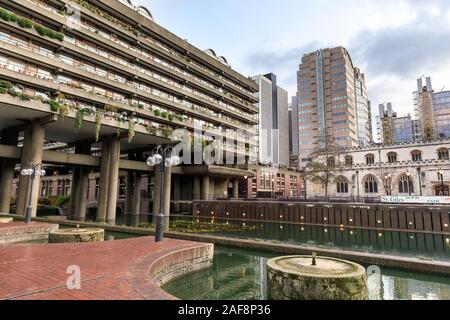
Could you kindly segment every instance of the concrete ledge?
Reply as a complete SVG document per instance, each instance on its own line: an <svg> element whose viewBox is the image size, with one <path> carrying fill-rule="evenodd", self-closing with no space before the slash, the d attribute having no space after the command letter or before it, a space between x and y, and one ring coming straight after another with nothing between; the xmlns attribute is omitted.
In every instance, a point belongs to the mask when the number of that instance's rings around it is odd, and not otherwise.
<svg viewBox="0 0 450 320"><path fill-rule="evenodd" d="M212 265L213 260L214 248L214 244L199 244L188 248L181 248L180 250L169 252L155 259L155 254L151 254L143 258L129 269L127 273L127 280L131 287L141 296L147 300L158 300L162 299L169 300L176 300L177 298L169 294L159 287L176 278L191 272L197 271L208 268Z"/></svg>
<svg viewBox="0 0 450 320"><path fill-rule="evenodd" d="M52 224L37 222L32 222L27 225L22 222L11 222L13 223L0 224L0 244L5 244L46 239L48 238L49 232L59 229L59 224Z"/></svg>

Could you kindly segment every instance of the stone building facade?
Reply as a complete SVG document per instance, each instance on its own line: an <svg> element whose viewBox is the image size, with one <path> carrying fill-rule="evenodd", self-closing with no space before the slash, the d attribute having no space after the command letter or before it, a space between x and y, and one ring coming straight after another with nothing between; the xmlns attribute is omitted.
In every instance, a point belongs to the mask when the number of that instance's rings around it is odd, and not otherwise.
<svg viewBox="0 0 450 320"><path fill-rule="evenodd" d="M429 142L414 142L390 145L375 145L364 147L348 148L329 157L319 156L319 161L326 161L332 177L328 186L328 197L333 198L378 198L385 195L424 196L436 196L449 195L450 181L450 160L449 156L450 140L437 140ZM306 181L307 198L321 197L325 196L325 187L318 183Z"/></svg>

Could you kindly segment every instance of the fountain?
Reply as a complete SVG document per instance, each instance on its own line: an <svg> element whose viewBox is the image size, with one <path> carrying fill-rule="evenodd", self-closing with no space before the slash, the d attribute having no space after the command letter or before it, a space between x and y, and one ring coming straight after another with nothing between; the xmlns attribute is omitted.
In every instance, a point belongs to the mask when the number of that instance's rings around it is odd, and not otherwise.
<svg viewBox="0 0 450 320"><path fill-rule="evenodd" d="M361 265L352 262L334 258L322 257L317 257L314 252L312 256L291 256L279 257L272 259L267 262L268 277L268 291L269 299L276 300L367 300L366 271Z"/></svg>
<svg viewBox="0 0 450 320"><path fill-rule="evenodd" d="M49 234L49 243L69 243L92 242L100 242L104 241L105 234L104 229L92 228L79 228L78 224L77 227L73 229L62 229L51 231Z"/></svg>

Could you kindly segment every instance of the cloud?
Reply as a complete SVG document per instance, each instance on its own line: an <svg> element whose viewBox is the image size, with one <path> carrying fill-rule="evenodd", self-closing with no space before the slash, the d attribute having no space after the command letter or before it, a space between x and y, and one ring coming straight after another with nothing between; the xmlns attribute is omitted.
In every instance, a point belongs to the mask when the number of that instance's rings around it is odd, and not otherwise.
<svg viewBox="0 0 450 320"><path fill-rule="evenodd" d="M244 62L249 68L253 75L260 74L264 74L272 72L277 75L281 86L288 90L290 95L295 95L296 89L296 83L297 79L296 74L302 55L320 48L320 42L311 42L305 45L288 49L284 51L276 50L261 50L252 52L245 57Z"/></svg>

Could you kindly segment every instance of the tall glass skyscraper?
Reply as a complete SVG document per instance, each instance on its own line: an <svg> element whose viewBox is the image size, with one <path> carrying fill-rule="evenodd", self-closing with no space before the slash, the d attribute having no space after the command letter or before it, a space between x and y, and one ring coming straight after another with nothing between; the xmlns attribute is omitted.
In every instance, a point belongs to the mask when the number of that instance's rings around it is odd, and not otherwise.
<svg viewBox="0 0 450 320"><path fill-rule="evenodd" d="M359 69L355 67L347 50L342 47L320 49L311 53L305 54L302 58L297 77L298 81L297 95L298 103L298 111L299 149L301 166L305 165L312 159L312 153L318 149L323 148L331 139L335 143L344 147L363 145L373 140L371 134L369 104L364 75Z"/></svg>

